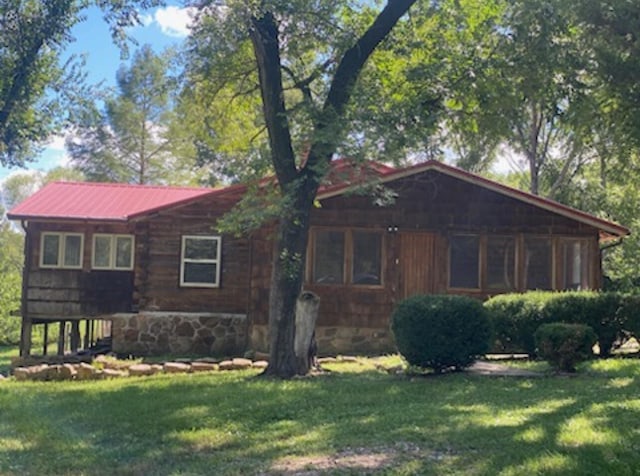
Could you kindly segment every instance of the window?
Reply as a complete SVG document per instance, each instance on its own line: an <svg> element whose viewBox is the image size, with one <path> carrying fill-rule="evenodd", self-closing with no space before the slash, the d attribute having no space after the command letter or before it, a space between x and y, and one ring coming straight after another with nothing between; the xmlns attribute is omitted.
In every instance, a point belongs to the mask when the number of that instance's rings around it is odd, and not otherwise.
<svg viewBox="0 0 640 476"><path fill-rule="evenodd" d="M547 290L552 289L552 264L553 260L551 239L539 237L527 237L525 240L524 275L525 279L524 288L534 290L534 289Z"/></svg>
<svg viewBox="0 0 640 476"><path fill-rule="evenodd" d="M353 263L351 281L354 284L371 285L381 285L381 241L382 237L379 233L363 232L353 232Z"/></svg>
<svg viewBox="0 0 640 476"><path fill-rule="evenodd" d="M569 239L561 241L562 279L561 285L563 289L572 289L577 290L589 288L588 275L588 249L587 242L583 240Z"/></svg>
<svg viewBox="0 0 640 476"><path fill-rule="evenodd" d="M378 232L343 230L314 230L313 235L313 256L311 279L313 283L322 284L333 284L370 285L378 286L382 284L382 234Z"/></svg>
<svg viewBox="0 0 640 476"><path fill-rule="evenodd" d="M315 234L315 242L313 276L313 283L334 284L342 284L344 281L344 262L345 234L341 231L317 231Z"/></svg>
<svg viewBox="0 0 640 476"><path fill-rule="evenodd" d="M479 237L475 235L454 235L450 237L449 284L450 288L458 288L475 289L479 288Z"/></svg>
<svg viewBox="0 0 640 476"><path fill-rule="evenodd" d="M215 236L183 236L182 239L180 285L187 287L219 287L220 271L221 237Z"/></svg>
<svg viewBox="0 0 640 476"><path fill-rule="evenodd" d="M41 237L40 262L40 267L45 268L65 268L78 269L82 268L83 235L78 233L62 233L44 232Z"/></svg>
<svg viewBox="0 0 640 476"><path fill-rule="evenodd" d="M129 270L133 269L134 246L134 237L130 235L96 234L93 237L93 251L92 266L94 269L117 270Z"/></svg>
<svg viewBox="0 0 640 476"><path fill-rule="evenodd" d="M494 290L511 290L516 288L515 277L515 238L508 236L488 236L486 244L486 288Z"/></svg>

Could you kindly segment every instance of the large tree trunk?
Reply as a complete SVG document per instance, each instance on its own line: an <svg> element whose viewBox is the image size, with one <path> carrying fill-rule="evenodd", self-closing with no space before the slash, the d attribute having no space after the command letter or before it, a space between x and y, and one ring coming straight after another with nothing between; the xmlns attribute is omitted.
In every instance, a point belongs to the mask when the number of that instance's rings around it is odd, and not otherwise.
<svg viewBox="0 0 640 476"><path fill-rule="evenodd" d="M306 373L309 369L299 368L295 353L295 320L296 302L302 289L304 274L304 266L308 234L308 219L310 208L309 206L295 214L298 220L292 216L282 218L279 225L272 272L269 307L269 316L270 358L265 374L286 378Z"/></svg>
<svg viewBox="0 0 640 476"><path fill-rule="evenodd" d="M286 378L309 372L308 365L300 364L295 358L295 332L296 302L303 285L310 214L318 187L345 130L343 122L347 106L357 79L365 63L375 49L416 0L389 0L386 5L370 26L351 48L347 49L337 67L325 101L314 124L310 149L305 166L301 170L297 170L291 139L288 114L285 103L281 69L280 42L277 21L272 12L265 11L252 19L250 34L256 59L264 115L270 142L271 158L282 193L286 201L286 209L279 220L272 274L269 309L270 359L265 374Z"/></svg>

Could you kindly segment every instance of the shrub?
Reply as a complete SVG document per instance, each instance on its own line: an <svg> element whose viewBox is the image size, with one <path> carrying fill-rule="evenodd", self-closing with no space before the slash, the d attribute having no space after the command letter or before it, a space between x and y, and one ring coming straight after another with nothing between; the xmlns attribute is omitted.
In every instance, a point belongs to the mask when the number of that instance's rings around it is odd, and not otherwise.
<svg viewBox="0 0 640 476"><path fill-rule="evenodd" d="M592 348L595 344L597 340L597 336L591 327L581 324L556 323L542 324L535 332L535 339L539 355L546 360L556 369L569 372L575 371L575 365L580 362L589 359L593 354Z"/></svg>
<svg viewBox="0 0 640 476"><path fill-rule="evenodd" d="M624 324L624 328L640 342L640 295L636 294L626 294L622 299L621 310L620 308L619 315L620 319Z"/></svg>
<svg viewBox="0 0 640 476"><path fill-rule="evenodd" d="M633 304L625 305L625 296L619 293L606 293L591 291L545 292L535 291L522 294L511 294L496 296L485 303L496 337L493 350L497 352L514 352L521 351L535 356L536 349L534 333L541 324L555 322L575 323L588 325L597 333L601 356L609 355L615 342L624 336L632 320Z"/></svg>
<svg viewBox="0 0 640 476"><path fill-rule="evenodd" d="M495 352L524 352L534 356L536 348L534 337L534 333L539 326L548 321L545 311L545 307L548 300L553 293L549 292L536 291L523 294L505 294L496 296L485 302L484 306L487 310L495 338L492 348Z"/></svg>
<svg viewBox="0 0 640 476"><path fill-rule="evenodd" d="M392 328L399 351L410 365L425 368L432 368L436 373L452 367L458 370L467 367L479 356L487 352L490 335L490 326L486 312L480 302L467 297L446 295L418 295L400 302L392 314Z"/></svg>

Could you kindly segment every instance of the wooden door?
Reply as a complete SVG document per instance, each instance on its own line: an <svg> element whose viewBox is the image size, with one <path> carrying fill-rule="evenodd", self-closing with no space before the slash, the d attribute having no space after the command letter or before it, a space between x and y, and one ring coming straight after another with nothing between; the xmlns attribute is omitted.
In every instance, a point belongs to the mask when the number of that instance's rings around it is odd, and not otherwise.
<svg viewBox="0 0 640 476"><path fill-rule="evenodd" d="M399 234L398 267L399 286L400 300L416 294L430 294L434 292L435 286L435 276L434 272L435 268L435 234L431 233L412 233L407 232Z"/></svg>

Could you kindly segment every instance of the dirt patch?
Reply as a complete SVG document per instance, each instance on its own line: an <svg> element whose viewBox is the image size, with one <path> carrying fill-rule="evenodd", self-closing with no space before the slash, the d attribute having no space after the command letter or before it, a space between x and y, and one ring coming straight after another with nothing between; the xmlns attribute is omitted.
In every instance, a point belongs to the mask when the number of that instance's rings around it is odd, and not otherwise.
<svg viewBox="0 0 640 476"><path fill-rule="evenodd" d="M299 456L286 457L276 461L263 476L272 475L301 476L317 476L334 472L342 472L346 471L350 474L372 474L389 469L401 463L406 463L409 459L421 460L428 459L432 461L439 461L454 454L450 450L438 451L431 450L426 451L411 443L398 443L391 447L365 448L347 449L331 455Z"/></svg>

